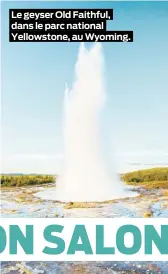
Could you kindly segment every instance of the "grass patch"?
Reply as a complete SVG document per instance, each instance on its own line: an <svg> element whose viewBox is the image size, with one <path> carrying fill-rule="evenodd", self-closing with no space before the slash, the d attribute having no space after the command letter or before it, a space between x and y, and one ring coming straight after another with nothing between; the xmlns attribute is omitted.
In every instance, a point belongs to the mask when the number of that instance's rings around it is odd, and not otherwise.
<svg viewBox="0 0 168 274"><path fill-rule="evenodd" d="M153 181L155 182L147 182L144 184L144 188L149 189L168 189L168 181L161 181L157 182Z"/></svg>
<svg viewBox="0 0 168 274"><path fill-rule="evenodd" d="M146 189L168 189L168 181L151 181L153 182L149 181L151 182L145 182L137 183L133 182L135 183L126 182L128 185L141 186Z"/></svg>
<svg viewBox="0 0 168 274"><path fill-rule="evenodd" d="M157 188L161 188L168 189L168 169L167 167L165 168L155 168L130 172L125 174L121 174L121 179L127 183L127 184L137 186L142 186L148 189ZM19 174L15 175L11 174L13 175L2 175L0 176L1 182L1 186L5 188L10 187L14 187L39 185L47 185L51 184L55 182L55 176L49 175L29 175Z"/></svg>
<svg viewBox="0 0 168 274"><path fill-rule="evenodd" d="M123 180L129 185L137 186L141 186L145 188L146 189L160 189L160 188L164 189L168 189L168 168L153 168L151 169L141 170L128 173L124 174L121 175L122 180Z"/></svg>
<svg viewBox="0 0 168 274"><path fill-rule="evenodd" d="M150 169L142 170L131 172L124 174L121 175L121 179L126 182L133 183L131 184L137 183L138 185L138 183L158 181L168 181L168 168L166 167L164 168L154 168Z"/></svg>
<svg viewBox="0 0 168 274"><path fill-rule="evenodd" d="M27 186L40 185L54 183L55 179L55 177L50 175L2 175L0 176L1 182L1 187L14 187Z"/></svg>

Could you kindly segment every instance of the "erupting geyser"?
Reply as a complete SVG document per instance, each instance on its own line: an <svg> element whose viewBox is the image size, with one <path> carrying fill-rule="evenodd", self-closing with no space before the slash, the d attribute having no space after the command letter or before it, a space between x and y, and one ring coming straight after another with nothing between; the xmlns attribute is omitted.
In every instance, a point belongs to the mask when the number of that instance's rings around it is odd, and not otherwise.
<svg viewBox="0 0 168 274"><path fill-rule="evenodd" d="M101 110L105 102L105 93L103 65L103 56L101 44L97 43L89 50L85 48L84 44L81 43L75 71L76 78L71 90L70 91L66 85L64 105L64 126L65 148L65 161L64 174L57 179L56 184L56 200L65 202L74 201L78 202L103 201L129 196L128 191L124 191L124 184L119 179L115 173L112 178L109 176L104 163L101 150L99 129L99 121Z"/></svg>

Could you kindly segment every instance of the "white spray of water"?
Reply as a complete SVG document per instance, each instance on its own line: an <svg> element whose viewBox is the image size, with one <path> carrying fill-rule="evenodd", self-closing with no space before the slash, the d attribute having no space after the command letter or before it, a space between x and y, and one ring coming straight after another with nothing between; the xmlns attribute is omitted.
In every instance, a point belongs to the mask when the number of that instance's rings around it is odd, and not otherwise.
<svg viewBox="0 0 168 274"><path fill-rule="evenodd" d="M104 163L101 151L100 138L100 129L99 125L101 110L105 103L105 90L103 73L104 62L101 44L97 43L89 50L85 48L83 42L80 47L80 48L75 70L76 79L70 91L66 85L65 93L64 108L64 126L65 148L65 164L64 175L58 178L56 182L56 200L68 202L69 201L87 202L88 201L104 201L122 197L128 196L125 191L123 183L121 183L114 171L112 178L108 176Z"/></svg>

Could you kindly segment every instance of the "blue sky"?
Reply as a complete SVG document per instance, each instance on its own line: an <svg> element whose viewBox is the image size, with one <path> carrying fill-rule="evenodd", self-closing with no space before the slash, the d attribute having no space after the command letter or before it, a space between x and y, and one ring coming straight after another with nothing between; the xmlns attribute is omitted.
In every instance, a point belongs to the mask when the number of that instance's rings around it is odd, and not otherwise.
<svg viewBox="0 0 168 274"><path fill-rule="evenodd" d="M112 30L134 30L134 43L103 43L104 52L108 101L104 114L103 135L107 150L116 162L117 171L124 171L162 165L168 165L168 90L167 86L168 56L167 52L168 44L168 2L63 2L15 2L3 2L2 11L2 65L3 71L2 80L2 172L25 172L56 173L60 170L62 163L63 144L61 119L62 115L62 105L65 82L71 85L73 81L74 73L73 69L76 61L79 45L78 43L8 43L8 8L114 8L114 20L108 23L108 28Z"/></svg>

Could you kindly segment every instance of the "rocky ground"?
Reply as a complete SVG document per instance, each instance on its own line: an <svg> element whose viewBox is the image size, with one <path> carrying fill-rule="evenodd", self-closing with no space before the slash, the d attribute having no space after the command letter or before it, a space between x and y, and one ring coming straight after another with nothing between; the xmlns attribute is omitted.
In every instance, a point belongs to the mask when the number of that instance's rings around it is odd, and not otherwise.
<svg viewBox="0 0 168 274"><path fill-rule="evenodd" d="M52 185L46 185L42 187L35 186L31 187L7 188L2 188L1 203L2 205L1 216L5 218L10 217L30 218L37 217L35 218L78 217L104 217L109 218L120 217L124 218L129 217L133 218L138 217L161 217L159 218L168 217L168 191L165 189L151 189L137 188L132 191L138 192L138 196L124 199L110 201L103 203L71 203L65 204L50 200L42 200L38 194L39 192L48 191L48 189L55 191ZM117 274L139 273L140 274L146 273L153 274L157 273L164 274L168 274L168 263L164 262L93 262L84 262L80 263L62 262L23 262L1 262L1 274L17 274L22 273L34 274L38 273L61 274L100 274L98 273L106 274L110 273Z"/></svg>

